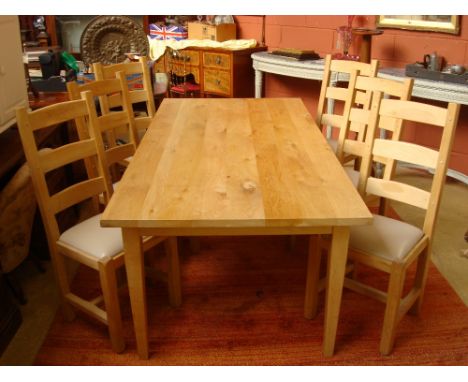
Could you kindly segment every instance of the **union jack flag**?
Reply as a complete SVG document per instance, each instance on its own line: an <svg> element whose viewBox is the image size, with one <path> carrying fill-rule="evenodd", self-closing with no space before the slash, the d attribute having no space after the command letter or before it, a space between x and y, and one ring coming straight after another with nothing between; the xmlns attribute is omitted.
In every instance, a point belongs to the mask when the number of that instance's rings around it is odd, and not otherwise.
<svg viewBox="0 0 468 382"><path fill-rule="evenodd" d="M188 34L187 29L181 26L166 26L154 24L150 24L150 36L152 39L163 40L182 40L188 38Z"/></svg>

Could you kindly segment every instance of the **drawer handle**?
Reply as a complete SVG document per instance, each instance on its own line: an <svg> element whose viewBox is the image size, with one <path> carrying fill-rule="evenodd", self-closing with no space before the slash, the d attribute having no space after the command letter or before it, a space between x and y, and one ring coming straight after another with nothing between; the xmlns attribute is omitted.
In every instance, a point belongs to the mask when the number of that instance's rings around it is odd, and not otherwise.
<svg viewBox="0 0 468 382"><path fill-rule="evenodd" d="M215 61L217 65L220 65L221 63L221 57L219 56L217 56Z"/></svg>
<svg viewBox="0 0 468 382"><path fill-rule="evenodd" d="M221 85L221 81L219 79L215 79L217 80L215 81L218 86Z"/></svg>

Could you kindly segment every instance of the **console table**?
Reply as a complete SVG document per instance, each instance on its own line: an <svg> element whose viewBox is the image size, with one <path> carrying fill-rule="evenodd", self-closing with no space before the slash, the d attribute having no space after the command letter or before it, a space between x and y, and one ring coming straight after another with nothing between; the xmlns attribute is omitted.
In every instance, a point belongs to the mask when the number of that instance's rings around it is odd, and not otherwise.
<svg viewBox="0 0 468 382"><path fill-rule="evenodd" d="M251 55L255 72L255 98L262 98L263 73L269 73L312 80L322 80L323 76L324 60L298 60L286 57L271 54L267 52L256 52ZM468 87L463 84L451 83L415 78L412 93L414 97L446 102L453 102L468 106ZM378 77L396 80L402 80L406 77L404 69L390 68L384 68L379 70ZM449 170L446 174L468 184L468 176L453 170ZM334 85L338 82L343 81L348 81L348 75L341 73L336 73L331 83ZM328 101L328 106L329 110L333 110L333 101ZM328 128L327 137L332 133Z"/></svg>
<svg viewBox="0 0 468 382"><path fill-rule="evenodd" d="M255 97L260 98L262 94L263 73L269 73L313 80L322 80L323 75L324 59L314 60L306 60L300 61L290 58L271 54L267 52L256 52L251 55L255 72ZM454 102L468 106L468 87L463 84L451 83L415 78L412 95L415 97L447 102ZM388 68L379 69L378 76L395 80L400 80L406 77L404 69ZM333 78L333 82L348 81L348 76L341 73Z"/></svg>

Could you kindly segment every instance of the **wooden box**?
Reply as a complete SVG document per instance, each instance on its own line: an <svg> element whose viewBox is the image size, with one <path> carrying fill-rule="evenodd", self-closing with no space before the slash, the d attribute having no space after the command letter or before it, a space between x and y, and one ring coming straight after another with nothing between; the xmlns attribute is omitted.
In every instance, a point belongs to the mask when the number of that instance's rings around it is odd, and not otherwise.
<svg viewBox="0 0 468 382"><path fill-rule="evenodd" d="M188 40L197 39L201 40L205 39L222 42L227 40L236 39L236 24L228 24L212 25L196 22L189 22L188 25Z"/></svg>

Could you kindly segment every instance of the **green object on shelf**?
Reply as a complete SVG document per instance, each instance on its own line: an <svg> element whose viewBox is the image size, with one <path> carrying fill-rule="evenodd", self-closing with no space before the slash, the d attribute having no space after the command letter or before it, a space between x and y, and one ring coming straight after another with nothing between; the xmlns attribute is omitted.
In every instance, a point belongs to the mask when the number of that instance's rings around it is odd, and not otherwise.
<svg viewBox="0 0 468 382"><path fill-rule="evenodd" d="M61 59L66 66L67 68L72 69L77 73L79 72L79 70L77 62L73 55L65 51L62 51L61 54Z"/></svg>

